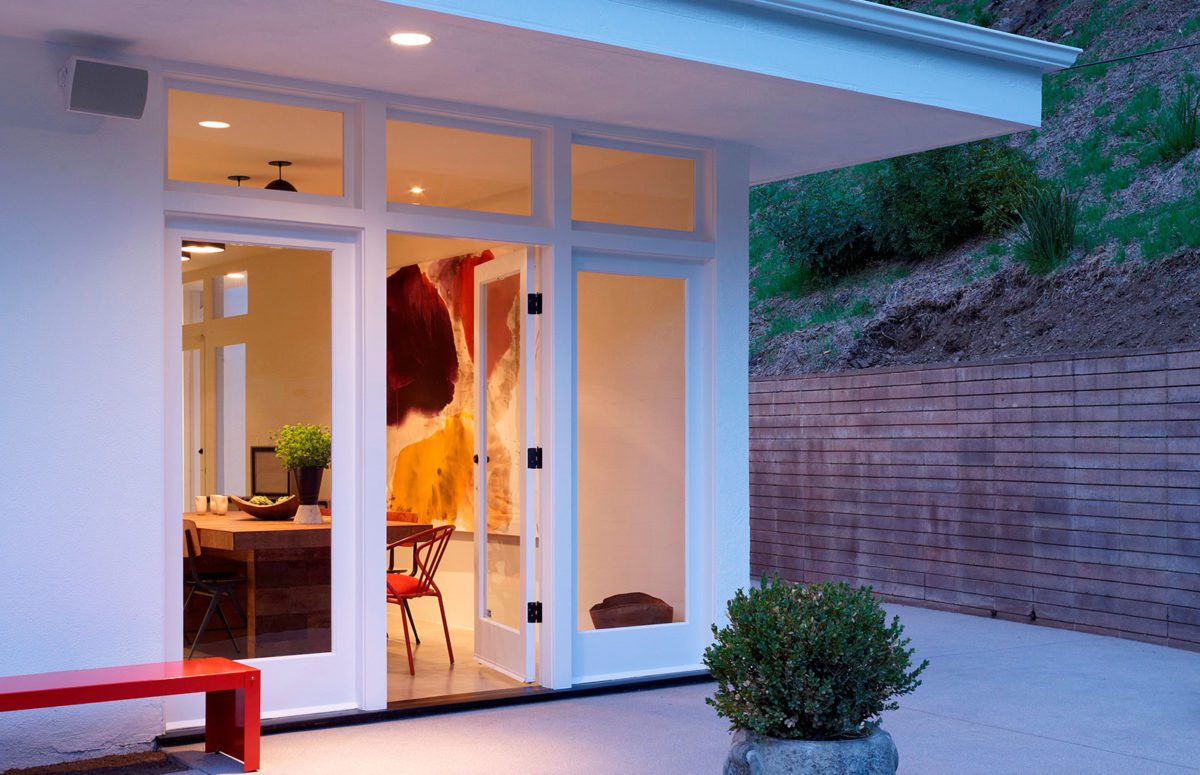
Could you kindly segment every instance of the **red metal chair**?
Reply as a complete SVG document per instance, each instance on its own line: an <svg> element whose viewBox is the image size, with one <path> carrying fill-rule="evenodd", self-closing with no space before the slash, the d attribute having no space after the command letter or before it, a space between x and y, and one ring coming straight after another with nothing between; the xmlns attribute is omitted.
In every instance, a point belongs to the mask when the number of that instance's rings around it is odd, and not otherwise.
<svg viewBox="0 0 1200 775"><path fill-rule="evenodd" d="M421 597L437 597L450 661L454 665L454 658L442 596L434 580L438 568L444 556L454 529L451 524L432 528L388 544L387 548L391 557L396 548L413 547L413 568L407 572L389 571L387 575L387 601L400 607L404 630L410 675L416 675L409 632L411 614L408 608L408 600Z"/></svg>

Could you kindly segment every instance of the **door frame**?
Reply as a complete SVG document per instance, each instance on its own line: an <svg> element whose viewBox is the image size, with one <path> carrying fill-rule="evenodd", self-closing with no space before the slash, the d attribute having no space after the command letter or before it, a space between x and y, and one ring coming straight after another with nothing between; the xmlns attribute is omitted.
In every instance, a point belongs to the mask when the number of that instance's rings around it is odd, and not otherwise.
<svg viewBox="0 0 1200 775"><path fill-rule="evenodd" d="M503 255L475 267L473 287L476 367L475 378L475 436L476 472L474 558L474 656L481 662L524 683L537 681L535 628L522 614L526 603L536 600L538 508L536 497L536 473L525 464L525 449L536 446L536 418L537 316L528 313L526 300L537 269L537 247L527 245L510 256ZM515 506L520 518L519 537L521 599L518 605L518 628L515 634L495 630L508 628L501 624L488 622L481 612L487 597L487 572L484 563L488 543L487 518L487 468L490 459L487 454L487 327L486 300L481 290L489 283L515 275L519 277L519 291L515 300L520 318L517 423L520 436L516 461L521 473ZM482 651L494 652L485 656Z"/></svg>
<svg viewBox="0 0 1200 775"><path fill-rule="evenodd" d="M705 669L699 657L712 636L709 629L714 620L713 585L715 570L713 504L711 493L714 466L712 440L714 418L712 385L715 374L712 357L713 319L706 313L713 308L713 261L597 251L576 251L565 272L567 280L558 287L569 296L563 323L569 342L569 390L559 400L567 404L562 413L570 419L570 446L559 458L570 466L570 507L558 527L570 536L568 546L559 545L569 559L569 566L559 569L558 583L567 581L568 601L560 600L555 611L567 622L559 626L560 637L569 635L571 685L693 672ZM578 274L582 272L683 279L685 283L685 546L685 621L659 625L584 631L578 629L578 501L577 371L578 367Z"/></svg>
<svg viewBox="0 0 1200 775"><path fill-rule="evenodd" d="M164 388L166 412L164 435L166 503L183 503L182 447L183 439L182 270L178 248L183 238L330 252L331 256L331 418L333 454L330 483L338 504L339 519L331 547L331 652L246 660L264 670L263 718L381 706L378 689L365 679L374 674L386 685L386 641L370 635L387 627L383 593L385 568L378 548L386 543L386 522L366 519L366 513L384 513L383 497L371 497L380 487L370 488L367 461L386 455L385 426L371 427L375 419L386 416L381 367L373 369L369 357L371 313L377 312L366 281L362 231L200 216L167 217L164 242ZM183 695L164 701L167 730L200 726L204 715L202 697ZM167 595L163 659L179 659L183 651L182 595ZM165 590L181 584L183 569L179 549L164 557ZM182 520L165 514L167 547L182 547ZM378 596L366 593L379 588Z"/></svg>

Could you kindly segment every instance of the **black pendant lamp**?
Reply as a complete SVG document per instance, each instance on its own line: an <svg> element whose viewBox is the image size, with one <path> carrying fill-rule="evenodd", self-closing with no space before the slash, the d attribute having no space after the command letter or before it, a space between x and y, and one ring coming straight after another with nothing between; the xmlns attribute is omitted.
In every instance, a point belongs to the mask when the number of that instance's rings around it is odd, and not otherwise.
<svg viewBox="0 0 1200 775"><path fill-rule="evenodd" d="M269 161L269 165L278 167L278 178L266 184L265 189L270 190L297 192L297 188L290 182L282 178L282 169L292 165L292 161L279 160Z"/></svg>

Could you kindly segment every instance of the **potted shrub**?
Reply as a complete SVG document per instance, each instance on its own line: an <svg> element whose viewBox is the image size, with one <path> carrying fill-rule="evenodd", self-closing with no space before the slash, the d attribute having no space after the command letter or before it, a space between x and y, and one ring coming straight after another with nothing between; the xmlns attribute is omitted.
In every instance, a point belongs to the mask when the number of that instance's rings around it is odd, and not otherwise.
<svg viewBox="0 0 1200 775"><path fill-rule="evenodd" d="M899 755L890 736L878 726L881 712L899 707L894 698L914 691L927 661L912 669L912 653L897 617L888 624L886 614L868 587L855 589L844 583L797 584L763 578L760 587L738 591L728 605L729 626L713 629L715 642L705 650L704 661L719 686L708 701L736 732L724 770L725 775L895 775Z"/></svg>
<svg viewBox="0 0 1200 775"><path fill-rule="evenodd" d="M319 524L322 518L317 504L324 470L329 466L331 458L331 437L329 432L317 425L309 424L284 425L271 439L275 444L275 453L292 477L300 505L295 518L296 523Z"/></svg>

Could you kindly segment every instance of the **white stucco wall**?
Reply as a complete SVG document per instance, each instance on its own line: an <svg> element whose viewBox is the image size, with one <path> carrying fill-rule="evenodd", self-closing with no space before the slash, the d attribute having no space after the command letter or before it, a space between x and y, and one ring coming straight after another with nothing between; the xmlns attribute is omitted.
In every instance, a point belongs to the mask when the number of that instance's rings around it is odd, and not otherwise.
<svg viewBox="0 0 1200 775"><path fill-rule="evenodd" d="M0 676L161 660L165 603L163 508L163 260L161 131L153 104L140 122L68 114L56 74L73 51L0 37L0 472L0 490L7 504L0 519ZM162 729L159 701L142 701L0 714L0 770L146 745Z"/></svg>
<svg viewBox="0 0 1200 775"><path fill-rule="evenodd" d="M211 209L226 216L286 220L299 216L284 202L267 199L236 201L162 189L164 130L154 72L145 119L124 121L68 114L55 75L72 51L0 37L0 267L4 268L0 329L0 489L14 504L0 521L0 675L147 662L178 657L178 587L163 580L178 577L178 523L178 493L167 503L165 482L178 482L177 453L165 454L164 412L180 397L165 387L164 354L178 354L179 339L164 335L166 299L178 298L178 276L164 277L164 202L174 211ZM724 600L748 573L747 264L746 197L749 157L742 145L721 143L716 154L712 225L717 261L704 261L708 294L707 401L712 404L711 520L705 541L714 571L708 579L704 609L722 611ZM0 714L0 769L122 751L147 745L163 726L160 700ZM562 280L572 282L568 259L576 240L598 253L637 252L703 256L709 249L700 243L501 225L495 232L504 241L554 242ZM361 216L350 208L316 208L302 216L366 226L368 256L382 277L386 219L376 212ZM556 640L564 665L543 663L541 679L554 686L570 684L571 618L567 607L567 628ZM555 284L549 283L543 343L551 342L555 318L570 320L573 312L556 307ZM436 232L448 226L423 213L406 213L404 224L417 232ZM554 361L547 344L542 354L553 366L542 375L569 385L570 364ZM543 383L543 400L570 406L571 396ZM383 102L371 95L366 109L383 124ZM570 533L555 551L565 564L571 556ZM545 434L547 448L571 449L552 433ZM543 601L554 611L554 591L542 589ZM555 145L565 170L567 142ZM370 191L384 191L379 178L363 185ZM561 191L556 210L568 213ZM564 539L546 530L543 541ZM543 644L554 619L542 628Z"/></svg>

